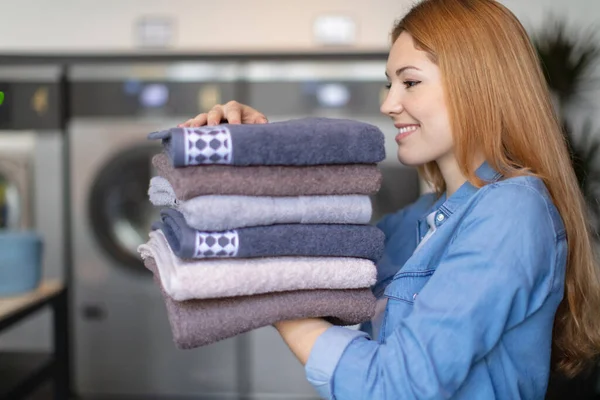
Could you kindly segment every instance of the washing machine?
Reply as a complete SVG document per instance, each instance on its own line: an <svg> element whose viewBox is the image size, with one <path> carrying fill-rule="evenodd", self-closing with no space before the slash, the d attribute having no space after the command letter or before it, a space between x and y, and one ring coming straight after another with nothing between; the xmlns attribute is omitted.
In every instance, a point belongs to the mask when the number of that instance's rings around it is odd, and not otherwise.
<svg viewBox="0 0 600 400"><path fill-rule="evenodd" d="M188 64L72 65L69 70L71 107L68 134L71 158L70 162L74 279L73 323L74 327L74 390L82 398L131 398L156 399L221 397L234 399L245 389L243 367L243 338L234 338L194 350L178 350L174 344L162 297L150 274L144 267L136 250L139 245L147 240L152 222L158 219L158 209L152 206L147 195L150 178L155 174L150 163L152 156L162 150L157 142L148 142L146 136L152 131L172 127L218 102L235 98L235 65L224 63L187 65Z"/></svg>
<svg viewBox="0 0 600 400"><path fill-rule="evenodd" d="M50 158L55 158L60 163L60 155L39 153L40 144L46 135L54 136L61 133L61 105L60 82L62 69L57 66L4 65L0 67L0 90L3 94L3 102L0 106L0 229L11 229L20 230L36 228L34 217L36 185L40 190L44 184L35 175L43 174L44 163ZM41 175L42 180L46 177Z"/></svg>
<svg viewBox="0 0 600 400"><path fill-rule="evenodd" d="M43 242L42 279L57 279L66 281L68 273L64 256L67 243L64 234L64 170L63 165L64 101L63 66L47 64L30 65L17 64L7 61L0 66L0 91L4 93L4 100L0 108L0 230L33 230L41 236ZM41 312L0 336L0 349L10 351L50 351L53 345L52 328L52 314L49 309Z"/></svg>

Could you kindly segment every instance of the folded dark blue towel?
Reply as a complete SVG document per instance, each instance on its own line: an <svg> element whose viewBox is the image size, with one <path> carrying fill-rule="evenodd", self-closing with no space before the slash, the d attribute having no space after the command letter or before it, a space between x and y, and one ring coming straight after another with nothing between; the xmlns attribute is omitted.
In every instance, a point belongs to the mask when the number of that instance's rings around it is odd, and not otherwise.
<svg viewBox="0 0 600 400"><path fill-rule="evenodd" d="M382 255L385 237L382 231L375 226L343 224L287 224L250 227L218 232L201 232L189 227L181 213L171 208L161 210L161 222L155 222L151 228L162 230L172 250L178 257L187 259L231 257L242 258L285 256L323 256L364 258L377 262Z"/></svg>
<svg viewBox="0 0 600 400"><path fill-rule="evenodd" d="M381 162L385 157L384 136L380 129L371 124L345 119L317 118L305 118L264 124L227 124L194 128L176 128L150 133L148 138L153 140L161 139L168 155L174 167L180 167L205 164L226 164L243 166L254 165L314 165L337 164L369 164Z"/></svg>

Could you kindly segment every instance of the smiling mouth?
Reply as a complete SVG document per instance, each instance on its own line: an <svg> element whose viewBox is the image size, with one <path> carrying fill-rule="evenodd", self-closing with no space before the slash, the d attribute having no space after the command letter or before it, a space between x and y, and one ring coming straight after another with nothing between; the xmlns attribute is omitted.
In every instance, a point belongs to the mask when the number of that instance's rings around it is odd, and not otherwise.
<svg viewBox="0 0 600 400"><path fill-rule="evenodd" d="M395 138L396 142L397 141L401 140L417 130L419 126L414 125L413 126L409 126L400 128L397 135Z"/></svg>

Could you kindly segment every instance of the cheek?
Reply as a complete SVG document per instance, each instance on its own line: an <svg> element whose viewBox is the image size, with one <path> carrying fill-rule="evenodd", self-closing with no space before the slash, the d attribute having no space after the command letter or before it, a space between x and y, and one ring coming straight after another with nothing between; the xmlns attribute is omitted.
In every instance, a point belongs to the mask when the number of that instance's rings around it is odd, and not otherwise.
<svg viewBox="0 0 600 400"><path fill-rule="evenodd" d="M423 93L412 97L404 106L410 115L416 119L421 123L425 125L433 125L437 126L442 125L448 125L448 113L444 97L436 93L434 94L424 91Z"/></svg>
<svg viewBox="0 0 600 400"><path fill-rule="evenodd" d="M443 97L437 97L430 100L427 109L423 109L424 116L429 123L428 128L433 131L429 132L445 142L452 139L450 120L448 110L445 101Z"/></svg>
<svg viewBox="0 0 600 400"><path fill-rule="evenodd" d="M398 147L398 158L402 163L412 166L422 165L426 163L434 160L452 150L453 146L453 141L447 108L444 99L439 96L425 96L416 101L412 102L410 109L406 109L421 125L421 134L415 137L414 141L407 141L406 145Z"/></svg>

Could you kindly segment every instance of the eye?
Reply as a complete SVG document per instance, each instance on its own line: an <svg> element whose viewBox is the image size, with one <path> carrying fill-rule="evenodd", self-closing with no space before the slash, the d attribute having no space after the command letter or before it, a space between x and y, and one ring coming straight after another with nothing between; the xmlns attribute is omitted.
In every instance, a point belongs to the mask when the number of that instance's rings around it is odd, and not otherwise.
<svg viewBox="0 0 600 400"><path fill-rule="evenodd" d="M387 83L385 86L386 89L389 90L390 90L392 85L391 83Z"/></svg>
<svg viewBox="0 0 600 400"><path fill-rule="evenodd" d="M415 86L420 83L421 83L420 81L416 81L406 80L408 81L404 81L403 83L407 89Z"/></svg>

